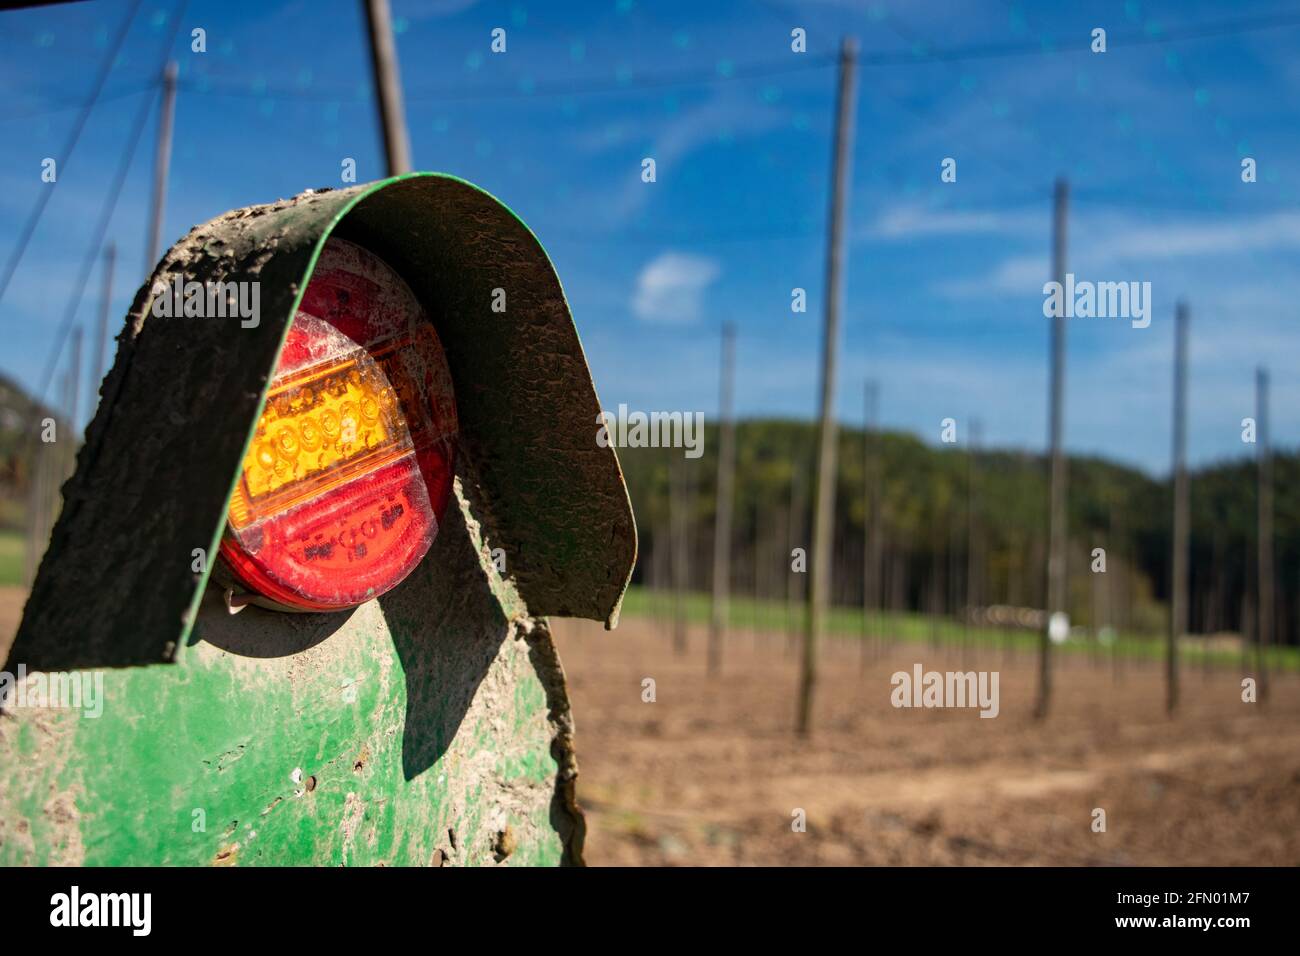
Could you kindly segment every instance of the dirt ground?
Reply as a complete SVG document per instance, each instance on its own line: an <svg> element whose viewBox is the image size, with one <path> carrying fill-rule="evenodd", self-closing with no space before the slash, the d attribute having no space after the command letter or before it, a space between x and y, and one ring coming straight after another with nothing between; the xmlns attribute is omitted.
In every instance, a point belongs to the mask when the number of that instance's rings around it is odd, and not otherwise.
<svg viewBox="0 0 1300 956"><path fill-rule="evenodd" d="M960 650L902 643L861 670L858 646L835 640L825 642L811 743L792 735L797 667L783 635L731 634L721 680L705 677L704 631L693 631L686 656L674 655L668 634L648 620L627 620L613 633L582 621L554 621L577 721L578 796L588 815L587 862L598 865L975 865L1298 865L1300 848L1300 679L1275 676L1267 705L1242 703L1239 672L1190 669L1184 674L1183 705L1176 720L1166 718L1160 664L1128 662L1119 672L1081 655L1058 655L1055 707L1045 723L1034 722L1035 659L988 650L963 662ZM1000 674L1001 715L982 720L975 710L894 709L889 676L917 663L929 670L998 670ZM655 680L655 702L642 702L643 679ZM796 808L806 812L806 832L793 832ZM1105 810L1105 833L1092 830L1096 808Z"/></svg>

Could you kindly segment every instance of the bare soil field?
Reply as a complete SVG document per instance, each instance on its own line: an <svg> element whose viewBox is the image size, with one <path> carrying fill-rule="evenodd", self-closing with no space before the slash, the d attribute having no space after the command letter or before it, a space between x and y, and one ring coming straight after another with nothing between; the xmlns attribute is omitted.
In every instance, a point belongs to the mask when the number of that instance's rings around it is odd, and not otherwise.
<svg viewBox="0 0 1300 956"><path fill-rule="evenodd" d="M1163 675L1158 663L1125 662L1120 670L1080 654L1057 655L1054 710L1043 723L1032 719L1037 665L1033 655L936 649L921 643L898 644L862 669L858 644L832 639L824 643L812 739L804 742L793 734L797 664L784 635L729 634L722 678L705 676L705 631L693 630L685 656L674 655L669 635L650 620L630 619L612 633L586 621L553 621L570 686L577 728L578 798L588 814L587 862L596 865L1298 865L1300 855L1300 678L1275 675L1267 704L1242 703L1239 671L1185 669L1181 712L1172 720L1165 715ZM999 670L1001 713L983 720L974 709L896 709L890 703L890 675L920 662L928 670ZM654 678L656 701L642 702L644 678ZM1094 809L1105 810L1106 832L1093 832ZM796 808L806 812L806 833L792 830Z"/></svg>

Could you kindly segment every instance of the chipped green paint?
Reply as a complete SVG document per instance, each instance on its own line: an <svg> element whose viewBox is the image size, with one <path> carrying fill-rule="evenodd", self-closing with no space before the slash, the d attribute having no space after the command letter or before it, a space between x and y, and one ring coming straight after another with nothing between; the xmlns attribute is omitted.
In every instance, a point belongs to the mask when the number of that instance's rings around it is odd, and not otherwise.
<svg viewBox="0 0 1300 956"><path fill-rule="evenodd" d="M60 863L195 865L307 864L324 865L426 865L440 853L449 864L495 864L496 835L508 826L517 844L508 863L554 865L577 857L581 820L564 798L550 707L565 703L532 659L554 654L544 622L509 617L497 595L510 587L481 577L482 542L453 514L426 563L388 598L363 605L326 638L278 657L248 657L229 648L234 634L282 625L284 616L251 608L232 618L213 591L205 595L190 642L171 664L108 671L103 712L97 719L66 710L14 710L0 721L0 762L19 771L0 792L0 865ZM308 615L314 626L332 627L336 615ZM429 617L456 621L429 634Z"/></svg>

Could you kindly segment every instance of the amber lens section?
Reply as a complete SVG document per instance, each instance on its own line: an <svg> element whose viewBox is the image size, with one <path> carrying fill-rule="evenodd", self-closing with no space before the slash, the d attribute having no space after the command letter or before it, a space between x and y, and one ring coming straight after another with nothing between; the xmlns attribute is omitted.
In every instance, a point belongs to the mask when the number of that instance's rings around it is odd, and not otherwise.
<svg viewBox="0 0 1300 956"><path fill-rule="evenodd" d="M390 381L378 363L361 348L333 361L304 370L273 386L244 463L242 476L230 505L230 525L239 531L257 520L289 509L387 464L412 451L412 440Z"/></svg>

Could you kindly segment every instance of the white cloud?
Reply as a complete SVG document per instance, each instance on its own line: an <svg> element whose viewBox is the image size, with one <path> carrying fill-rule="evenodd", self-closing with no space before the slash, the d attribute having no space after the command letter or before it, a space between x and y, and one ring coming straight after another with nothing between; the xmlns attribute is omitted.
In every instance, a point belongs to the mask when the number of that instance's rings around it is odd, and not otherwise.
<svg viewBox="0 0 1300 956"><path fill-rule="evenodd" d="M941 297L954 299L981 298L991 295L1011 295L1037 292L1050 277L1050 262L1046 255L1013 255L1003 260L992 270L977 277L941 280L933 285L933 291Z"/></svg>
<svg viewBox="0 0 1300 956"><path fill-rule="evenodd" d="M1098 251L1112 257L1135 256L1170 258L1230 255L1263 249L1293 248L1300 244L1300 212L1284 211L1244 220L1198 220L1130 229L1117 237L1109 240L1107 246Z"/></svg>
<svg viewBox="0 0 1300 956"><path fill-rule="evenodd" d="M661 254L645 266L638 276L632 303L633 312L640 319L650 322L683 323L691 322L700 317L704 292L719 275L720 269L717 262L707 257L669 251Z"/></svg>
<svg viewBox="0 0 1300 956"><path fill-rule="evenodd" d="M913 204L894 205L881 213L861 237L885 240L910 239L925 236L967 235L984 234L1022 235L1042 231L1047 220L1046 212L1037 210L1006 211L991 209L935 209Z"/></svg>
<svg viewBox="0 0 1300 956"><path fill-rule="evenodd" d="M1152 224L1131 215L1083 216L1071 223L1068 255L1069 271L1084 277L1095 277L1103 270L1121 269L1123 273L1105 277L1122 278L1150 278L1157 264L1182 264L1188 282L1235 259L1234 266L1220 277L1232 298L1253 293L1259 299L1258 277L1241 273L1241 257L1251 261L1261 252L1280 252L1300 247L1300 212L1288 211L1243 218L1180 218ZM940 280L931 288L938 296L955 299L978 298L994 295L1036 294L1050 277L1050 261L1044 253L1011 253L977 275ZM945 229L926 226L909 227L908 213L896 210L881 218L876 228L879 235L907 241L921 235L976 231L978 217L968 223L962 214ZM892 235L883 231L880 223L897 220ZM1270 301L1275 298L1269 289L1264 294ZM925 213L927 223L933 214Z"/></svg>

